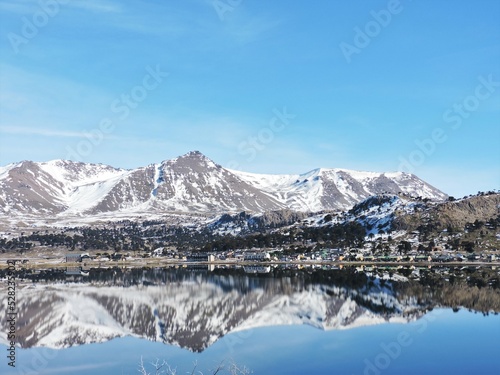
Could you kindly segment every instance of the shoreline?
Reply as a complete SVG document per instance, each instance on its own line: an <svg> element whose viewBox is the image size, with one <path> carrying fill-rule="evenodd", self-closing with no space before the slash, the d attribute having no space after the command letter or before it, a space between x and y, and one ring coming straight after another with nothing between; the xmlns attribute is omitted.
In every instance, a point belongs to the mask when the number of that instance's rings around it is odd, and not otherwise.
<svg viewBox="0 0 500 375"><path fill-rule="evenodd" d="M24 258L0 259L0 270L8 268L14 261L16 269L64 268L76 268L74 267L89 268L134 267L157 267L178 266L182 267L195 266L259 266L264 267L271 266L290 265L317 266L369 266L373 267L382 266L403 266L436 267L447 266L454 267L463 266L500 267L500 261L486 262L482 261L476 262L467 261L461 262L431 262L427 261L417 262L396 262L350 261L315 261L311 260L277 261L214 261L210 262L206 261L194 261L164 260L157 258L140 260L120 261L110 261L70 262Z"/></svg>

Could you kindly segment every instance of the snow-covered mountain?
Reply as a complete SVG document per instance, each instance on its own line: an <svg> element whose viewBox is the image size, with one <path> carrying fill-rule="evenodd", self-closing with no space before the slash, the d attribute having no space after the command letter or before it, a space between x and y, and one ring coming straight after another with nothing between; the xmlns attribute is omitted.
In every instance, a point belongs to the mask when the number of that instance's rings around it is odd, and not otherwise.
<svg viewBox="0 0 500 375"><path fill-rule="evenodd" d="M190 213L257 212L285 209L301 211L313 211L339 209L346 209L374 194L402 192L435 200L443 200L446 195L413 175L399 172L388 173L359 172L340 169L317 169L301 175L274 175L254 174L225 169L199 152L194 151L174 159L131 170L119 169L104 165L58 160L40 163L29 161L11 164L0 168L0 211L9 216L29 215L58 217L98 215L103 213L142 214L174 212Z"/></svg>
<svg viewBox="0 0 500 375"><path fill-rule="evenodd" d="M370 196L385 193L395 194L400 192L433 200L442 200L446 198L445 194L412 174L400 172L387 173L365 172L342 169L327 169L322 168L298 175L275 175L255 174L236 171L231 171L245 181L265 192L290 209L300 211L314 211L338 209L348 209Z"/></svg>
<svg viewBox="0 0 500 375"><path fill-rule="evenodd" d="M124 286L112 285L108 282L96 283L57 283L28 285L18 290L18 342L23 347L41 346L59 348L105 341L118 337L133 336L175 345L195 351L202 351L226 334L261 326L306 324L321 329L343 329L390 322L407 322L423 315L428 306L419 306L413 298L397 299L389 281L383 285L373 278L372 285L358 290L339 286L304 283L293 278L269 279L244 276L203 276L193 272L182 280L156 285L134 285ZM7 327L6 316L1 316L0 323L3 328ZM0 343L5 343L5 334L0 334Z"/></svg>

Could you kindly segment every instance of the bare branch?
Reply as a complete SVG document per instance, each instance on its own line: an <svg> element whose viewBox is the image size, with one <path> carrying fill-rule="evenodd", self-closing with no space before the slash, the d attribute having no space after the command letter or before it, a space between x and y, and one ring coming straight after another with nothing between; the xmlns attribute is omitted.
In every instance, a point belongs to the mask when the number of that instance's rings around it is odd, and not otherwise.
<svg viewBox="0 0 500 375"><path fill-rule="evenodd" d="M170 365L165 360L166 365L168 369L168 370L167 374L170 375L176 375L176 370L177 372L176 368L172 369Z"/></svg>
<svg viewBox="0 0 500 375"><path fill-rule="evenodd" d="M224 367L224 361L221 361L219 365L215 371L214 370L213 375L215 375L221 371Z"/></svg>
<svg viewBox="0 0 500 375"><path fill-rule="evenodd" d="M244 366L240 368L237 364L233 362L230 366L229 369L230 374L233 375L247 375L251 373L250 369L249 369L245 366Z"/></svg>
<svg viewBox="0 0 500 375"><path fill-rule="evenodd" d="M194 364L193 371L192 369L191 375L194 375L195 371L197 367L197 363L195 360Z"/></svg>
<svg viewBox="0 0 500 375"><path fill-rule="evenodd" d="M143 375L149 375L149 374L146 370L144 366L143 357L141 356L140 364L139 369L138 371Z"/></svg>
<svg viewBox="0 0 500 375"><path fill-rule="evenodd" d="M223 359L214 370L210 370L210 375L222 375L224 370L231 375L248 375L252 372L245 366L239 367L233 360L228 367L225 367L225 362ZM155 369L154 375L177 375L177 369L171 367L169 363L165 359L160 363L160 359L155 359L157 360L149 364ZM145 369L144 362L141 355L141 358L138 371L139 371L141 375L152 375ZM202 371L197 370L198 366L198 362L194 362L192 370L190 375L194 375L196 374L203 375Z"/></svg>

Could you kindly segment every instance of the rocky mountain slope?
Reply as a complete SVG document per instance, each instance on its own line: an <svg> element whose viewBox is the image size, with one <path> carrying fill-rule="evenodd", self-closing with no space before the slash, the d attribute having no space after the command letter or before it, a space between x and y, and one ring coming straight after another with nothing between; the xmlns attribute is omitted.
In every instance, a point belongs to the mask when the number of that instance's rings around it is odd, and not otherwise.
<svg viewBox="0 0 500 375"><path fill-rule="evenodd" d="M494 220L500 216L500 194L492 192L470 197L466 197L458 200L443 202L436 204L420 204L413 209L405 212L400 212L394 221L394 229L413 230L422 225L431 225L435 227L443 229L448 228L459 229L463 229L465 225L478 221L483 222Z"/></svg>
<svg viewBox="0 0 500 375"><path fill-rule="evenodd" d="M28 215L43 217L89 216L110 213L120 213L125 215L175 212L212 214L217 213L247 211L256 213L275 210L290 209L297 211L312 211L346 209L374 194L401 192L434 200L443 200L446 195L413 175L404 173L383 173L361 172L338 169L319 169L300 175L258 175L225 169L199 152L195 151L171 160L131 170L119 169L108 166L60 160L41 163L25 161L0 168L0 212L10 217L20 217Z"/></svg>
<svg viewBox="0 0 500 375"><path fill-rule="evenodd" d="M270 195L290 209L298 211L313 211L341 209L347 209L370 196L385 193L404 193L434 200L444 200L446 195L414 175L400 172L388 173L364 172L341 169L327 169L321 168L299 175L264 175L233 171L237 176Z"/></svg>

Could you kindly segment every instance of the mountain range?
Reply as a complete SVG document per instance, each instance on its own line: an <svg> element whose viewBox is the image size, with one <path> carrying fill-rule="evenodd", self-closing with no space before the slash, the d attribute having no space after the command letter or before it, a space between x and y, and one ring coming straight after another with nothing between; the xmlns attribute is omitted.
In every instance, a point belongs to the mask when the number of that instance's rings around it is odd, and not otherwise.
<svg viewBox="0 0 500 375"><path fill-rule="evenodd" d="M297 211L313 211L348 209L370 196L383 193L403 193L433 200L444 200L447 195L412 174L400 172L383 173L354 171L343 169L317 169L301 174L272 175L248 173L225 168L217 164L198 151L193 151L179 157L135 169L122 169L100 164L93 164L63 160L44 162L23 161L0 167L0 211L10 217L28 216L45 217L92 216L109 213L133 214L170 213L192 213L213 214L245 211L255 213L285 209Z"/></svg>
<svg viewBox="0 0 500 375"><path fill-rule="evenodd" d="M23 274L28 279L19 283L18 295L17 334L19 345L24 348L47 347L58 349L85 344L107 341L116 337L132 336L174 345L200 353L225 335L265 326L306 325L323 330L338 330L385 323L407 323L420 318L433 309L441 307L462 307L477 311L499 312L500 297L496 289L485 286L498 278L494 269L459 269L437 270L413 268L385 271L359 272L354 268L331 270L301 270L270 269L264 274L248 274L240 270L217 269L213 271L194 269L92 269L85 275L72 276L65 270L28 271ZM7 345L8 318L5 314L0 317L0 345ZM456 281L452 284L443 278L442 273ZM0 286L1 291L6 292L7 286Z"/></svg>

